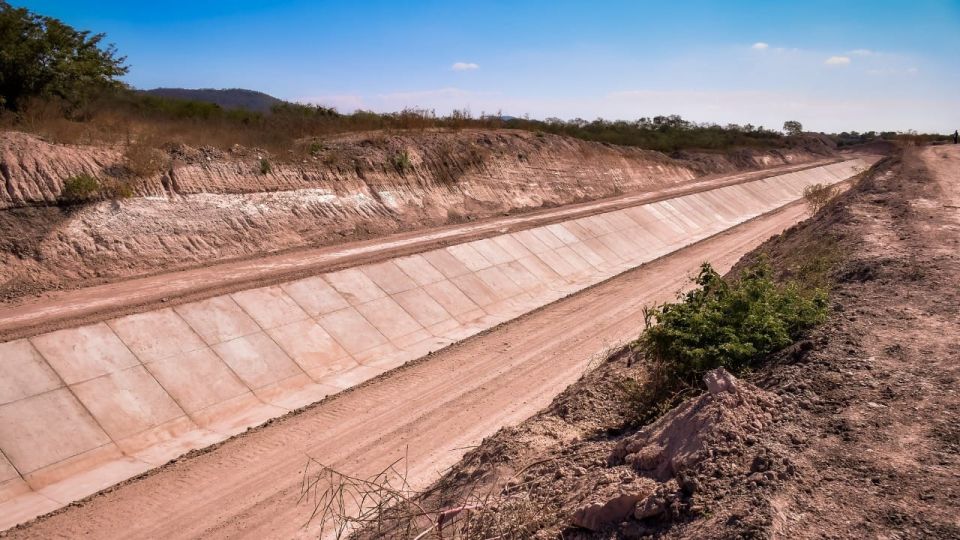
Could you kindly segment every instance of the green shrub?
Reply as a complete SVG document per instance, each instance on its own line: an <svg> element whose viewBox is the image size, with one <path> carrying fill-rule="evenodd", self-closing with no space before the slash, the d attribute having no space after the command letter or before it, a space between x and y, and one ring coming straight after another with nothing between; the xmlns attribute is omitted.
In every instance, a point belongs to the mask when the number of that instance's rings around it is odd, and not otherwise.
<svg viewBox="0 0 960 540"><path fill-rule="evenodd" d="M412 164L408 152L404 150L396 153L391 160L394 167L398 173L403 174L412 167Z"/></svg>
<svg viewBox="0 0 960 540"><path fill-rule="evenodd" d="M762 261L748 268L732 283L724 280L708 263L704 263L695 281L697 288L679 297L679 301L658 306L646 313L648 326L635 344L636 348L648 358L652 365L651 380L632 397L653 414L674 404L678 398L688 391L702 387L702 376L712 369L723 367L734 373L741 373L754 367L769 354L790 345L811 327L824 321L828 312L827 295L823 289L804 289L797 282L776 283L768 262Z"/></svg>
<svg viewBox="0 0 960 540"><path fill-rule="evenodd" d="M61 199L65 202L73 204L92 200L98 197L100 193L100 182L94 176L87 174L79 174L64 181L61 193Z"/></svg>
<svg viewBox="0 0 960 540"><path fill-rule="evenodd" d="M265 175L272 171L272 166L270 162L266 158L262 158L259 163L260 174Z"/></svg>

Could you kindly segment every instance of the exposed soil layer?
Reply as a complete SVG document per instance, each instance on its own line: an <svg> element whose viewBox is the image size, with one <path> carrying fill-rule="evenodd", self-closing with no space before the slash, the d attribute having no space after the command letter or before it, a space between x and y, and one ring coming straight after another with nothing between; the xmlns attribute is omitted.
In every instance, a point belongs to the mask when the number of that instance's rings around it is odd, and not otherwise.
<svg viewBox="0 0 960 540"><path fill-rule="evenodd" d="M142 178L132 178L122 148L55 145L16 131L0 133L0 270L0 303L53 289L72 288L311 246L328 245L404 231L668 187L703 176L822 159L834 151L819 140L789 149L677 154L676 158L654 152L513 130L463 132L422 131L399 134L371 133L345 136L324 142L311 154L274 157L256 149L168 148L157 171ZM129 186L132 198L60 206L65 180L80 174Z"/></svg>
<svg viewBox="0 0 960 540"><path fill-rule="evenodd" d="M957 383L960 372L960 147L913 148L880 164L874 173L815 217L767 242L739 264L746 264L764 252L783 276L795 275L802 263L833 260L832 317L804 340L773 356L762 370L739 382L724 375L713 379L710 392L685 403L645 428L629 427L634 416L626 402L623 379L644 379L644 364L626 349L613 355L558 396L548 408L515 428L505 428L469 453L436 483L422 503L428 508L443 508L458 504L468 492L499 493L507 499L494 509L526 505L526 523L518 523L508 536L546 538L960 538L960 399Z"/></svg>

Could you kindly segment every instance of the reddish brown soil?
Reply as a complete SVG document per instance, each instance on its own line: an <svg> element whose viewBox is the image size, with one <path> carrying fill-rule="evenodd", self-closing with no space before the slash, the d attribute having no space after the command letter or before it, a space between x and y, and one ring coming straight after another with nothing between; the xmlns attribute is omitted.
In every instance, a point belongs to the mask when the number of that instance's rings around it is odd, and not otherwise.
<svg viewBox="0 0 960 540"><path fill-rule="evenodd" d="M765 252L782 275L791 275L812 256L835 256L831 318L804 340L769 359L766 367L738 382L739 393L708 394L687 403L638 432L621 383L626 377L643 381L644 363L629 352L619 352L562 393L549 407L516 428L505 428L468 454L436 483L421 503L429 509L454 507L469 493L494 493L504 497L485 516L520 506L527 509L506 533L508 538L814 538L960 539L960 286L960 146L908 149L904 155L882 163L876 172L815 217L755 250L742 264ZM415 530L430 526L427 518Z"/></svg>

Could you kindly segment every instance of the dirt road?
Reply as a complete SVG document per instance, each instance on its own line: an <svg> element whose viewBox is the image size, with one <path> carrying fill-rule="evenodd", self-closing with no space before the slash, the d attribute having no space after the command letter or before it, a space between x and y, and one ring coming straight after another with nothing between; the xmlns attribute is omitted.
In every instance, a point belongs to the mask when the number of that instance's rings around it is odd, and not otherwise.
<svg viewBox="0 0 960 540"><path fill-rule="evenodd" d="M181 460L33 524L10 532L13 538L59 537L126 538L282 538L317 535L316 522L304 527L310 508L297 504L303 470L309 456L348 473L367 475L408 454L409 478L416 486L426 486L469 448L504 425L515 424L546 405L552 397L577 378L591 361L612 345L634 336L642 324L642 305L668 299L687 281L687 276L705 259L726 270L745 252L806 216L807 208L797 202L521 318L293 415L228 441L209 451Z"/></svg>
<svg viewBox="0 0 960 540"><path fill-rule="evenodd" d="M819 166L838 161L836 157L822 160L743 173L710 177L654 191L628 195L514 216L398 234L372 240L318 248L301 249L268 256L262 256L73 290L51 293L41 297L6 305L0 304L0 342L149 309L161 304L168 306L235 291L284 281L476 239L614 210Z"/></svg>

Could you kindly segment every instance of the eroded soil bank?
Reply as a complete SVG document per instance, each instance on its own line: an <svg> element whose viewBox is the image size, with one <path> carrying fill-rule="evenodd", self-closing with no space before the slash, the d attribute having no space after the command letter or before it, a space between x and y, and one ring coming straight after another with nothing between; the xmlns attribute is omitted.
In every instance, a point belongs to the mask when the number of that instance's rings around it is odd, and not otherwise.
<svg viewBox="0 0 960 540"><path fill-rule="evenodd" d="M125 170L124 148L56 145L19 132L0 132L0 171L4 185L0 199L0 303L54 289L93 285L131 277L312 246L328 245L403 231L662 188L707 175L811 161L830 156L834 149L817 138L789 149L677 154L674 158L657 152L588 142L558 136L510 130L488 131L465 130L456 132L365 133L328 140L305 155L271 156L255 149L236 148L226 152L211 148L169 147L159 171L133 180ZM130 198L61 206L64 181L81 174L129 185Z"/></svg>
<svg viewBox="0 0 960 540"><path fill-rule="evenodd" d="M766 253L781 274L790 275L812 260L833 260L832 316L806 339L771 358L765 368L738 381L714 380L714 391L687 402L647 427L632 428L622 380L643 378L644 366L628 351L619 351L562 393L547 409L516 427L505 428L465 456L464 460L442 477L421 502L427 508L456 509L468 493L495 502L491 508L467 510L480 516L476 523L516 538L960 538L960 432L956 421L960 412L960 301L958 251L960 244L960 151L955 147L913 148L880 164L873 174L812 219L767 242L740 264Z"/></svg>

